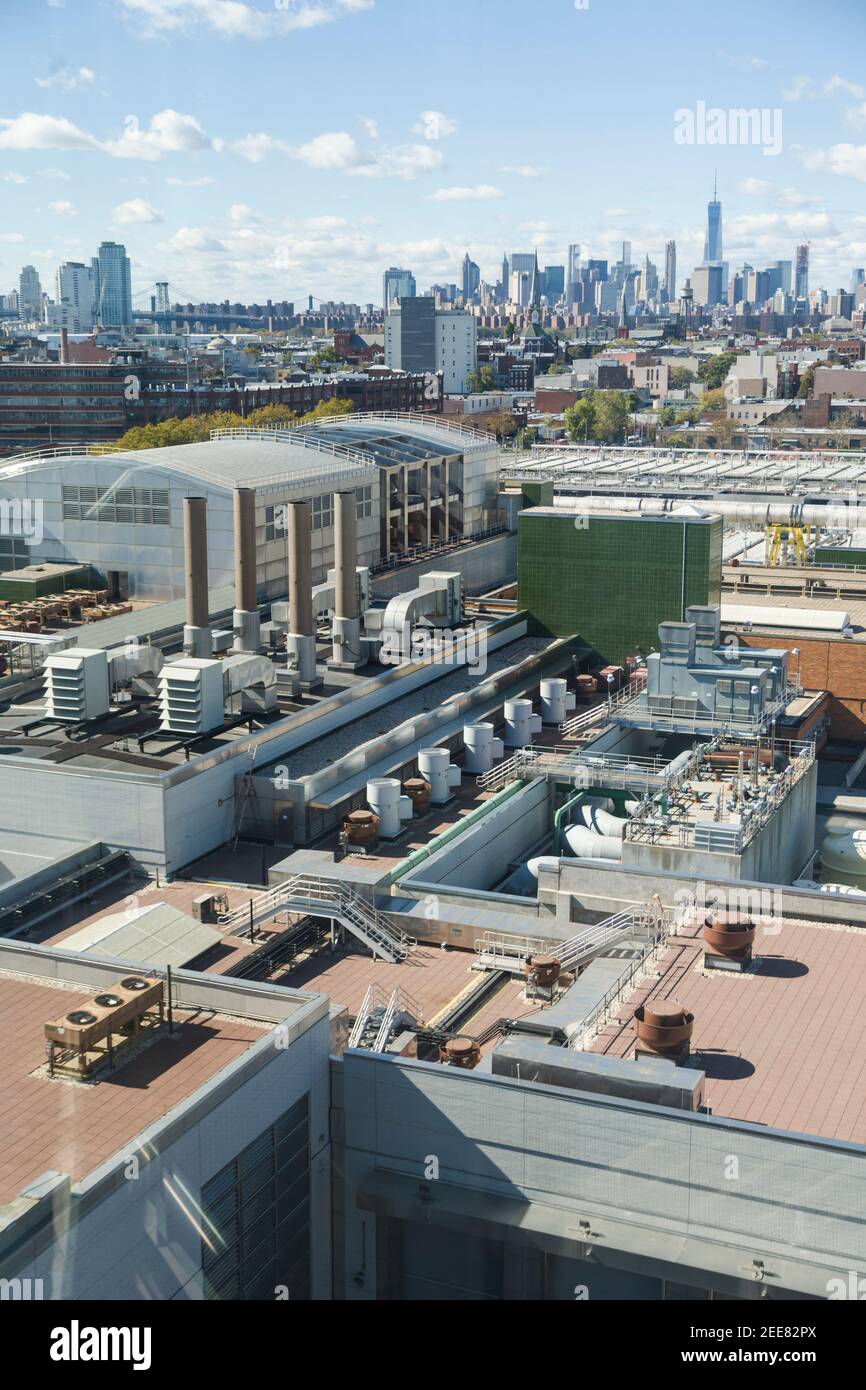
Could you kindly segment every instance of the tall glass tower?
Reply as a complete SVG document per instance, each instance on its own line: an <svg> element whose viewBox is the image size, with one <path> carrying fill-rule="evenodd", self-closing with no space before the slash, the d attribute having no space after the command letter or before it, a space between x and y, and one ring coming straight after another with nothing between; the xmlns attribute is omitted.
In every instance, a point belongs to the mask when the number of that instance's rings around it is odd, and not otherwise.
<svg viewBox="0 0 866 1390"><path fill-rule="evenodd" d="M704 264L723 262L722 208L717 196L717 186L714 186L713 200L708 204L708 216L704 252Z"/></svg>
<svg viewBox="0 0 866 1390"><path fill-rule="evenodd" d="M103 242L100 246L98 256L92 260L95 319L100 327L122 327L133 323L131 284L131 265L124 245L112 242Z"/></svg>

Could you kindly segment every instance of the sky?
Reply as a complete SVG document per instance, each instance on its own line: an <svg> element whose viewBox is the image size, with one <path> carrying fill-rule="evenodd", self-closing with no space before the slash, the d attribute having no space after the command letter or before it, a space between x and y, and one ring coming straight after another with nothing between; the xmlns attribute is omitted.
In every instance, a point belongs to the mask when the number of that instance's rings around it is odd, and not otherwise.
<svg viewBox="0 0 866 1390"><path fill-rule="evenodd" d="M584 255L617 259L622 239L630 240L635 264L647 254L663 269L665 241L677 241L679 284L702 258L706 210L716 171L724 215L725 259L761 268L811 241L811 287L848 288L853 267L866 265L866 0L731 0L712 6L704 0L206 0L2 0L4 79L0 101L0 293L15 287L22 264L33 263L50 293L60 260L88 260L103 239L123 241L132 257L134 304L146 309L156 280L169 280L173 300L335 299L380 303L385 266L412 268L420 286L458 281L467 249L492 283L505 253L538 248L540 263L563 264L569 242L579 243ZM763 113L763 130L748 144L729 111L754 108Z"/></svg>

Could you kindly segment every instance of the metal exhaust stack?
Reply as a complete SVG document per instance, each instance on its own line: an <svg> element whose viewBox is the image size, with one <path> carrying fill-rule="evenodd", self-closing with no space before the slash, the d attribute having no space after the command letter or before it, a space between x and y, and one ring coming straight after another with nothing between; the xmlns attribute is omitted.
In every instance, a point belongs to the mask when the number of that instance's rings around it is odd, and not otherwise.
<svg viewBox="0 0 866 1390"><path fill-rule="evenodd" d="M354 491L334 493L335 520L334 619L332 629L332 658L328 665L333 669L356 670L365 663L360 638L357 565L357 499Z"/></svg>
<svg viewBox="0 0 866 1390"><path fill-rule="evenodd" d="M257 600L257 566L255 490L239 487L234 493L235 599L235 609L233 614L234 648L236 652L257 652L260 646L260 622Z"/></svg>
<svg viewBox="0 0 866 1390"><path fill-rule="evenodd" d="M207 540L207 503L205 497L186 497L184 501L184 538L186 617L183 638L183 650L187 656L203 659L211 659L213 652L212 634L209 623Z"/></svg>
<svg viewBox="0 0 866 1390"><path fill-rule="evenodd" d="M290 630L286 638L287 653L295 656L301 683L308 687L318 684L316 668L316 642L312 598L312 550L311 501L305 500L286 503L288 539L288 593Z"/></svg>

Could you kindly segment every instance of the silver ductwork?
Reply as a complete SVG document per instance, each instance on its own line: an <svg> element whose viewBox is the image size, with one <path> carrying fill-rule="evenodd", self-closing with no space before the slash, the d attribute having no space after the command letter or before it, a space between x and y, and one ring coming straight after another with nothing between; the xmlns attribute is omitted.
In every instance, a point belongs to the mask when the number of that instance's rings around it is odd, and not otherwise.
<svg viewBox="0 0 866 1390"><path fill-rule="evenodd" d="M617 496L606 494L593 494L586 496L559 495L554 498L555 507L580 515L589 513L622 512L651 516L665 515L686 520L697 513L705 515L720 514L728 527L738 529L768 525L813 526L824 529L850 531L866 527L866 506L812 503L804 500L769 502L751 498L714 497L708 498L677 496L659 497Z"/></svg>

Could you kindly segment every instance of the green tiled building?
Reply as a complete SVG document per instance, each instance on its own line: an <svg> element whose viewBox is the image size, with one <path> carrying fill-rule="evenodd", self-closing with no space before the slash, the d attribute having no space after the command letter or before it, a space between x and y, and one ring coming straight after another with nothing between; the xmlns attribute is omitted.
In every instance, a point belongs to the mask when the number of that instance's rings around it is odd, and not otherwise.
<svg viewBox="0 0 866 1390"><path fill-rule="evenodd" d="M523 511L518 518L518 607L531 613L533 633L577 637L595 650L603 663L622 664L628 655L647 654L658 647L658 623L683 619L687 606L720 604L723 525L720 516L674 515L651 516L610 511L582 515L562 507L540 506Z"/></svg>

